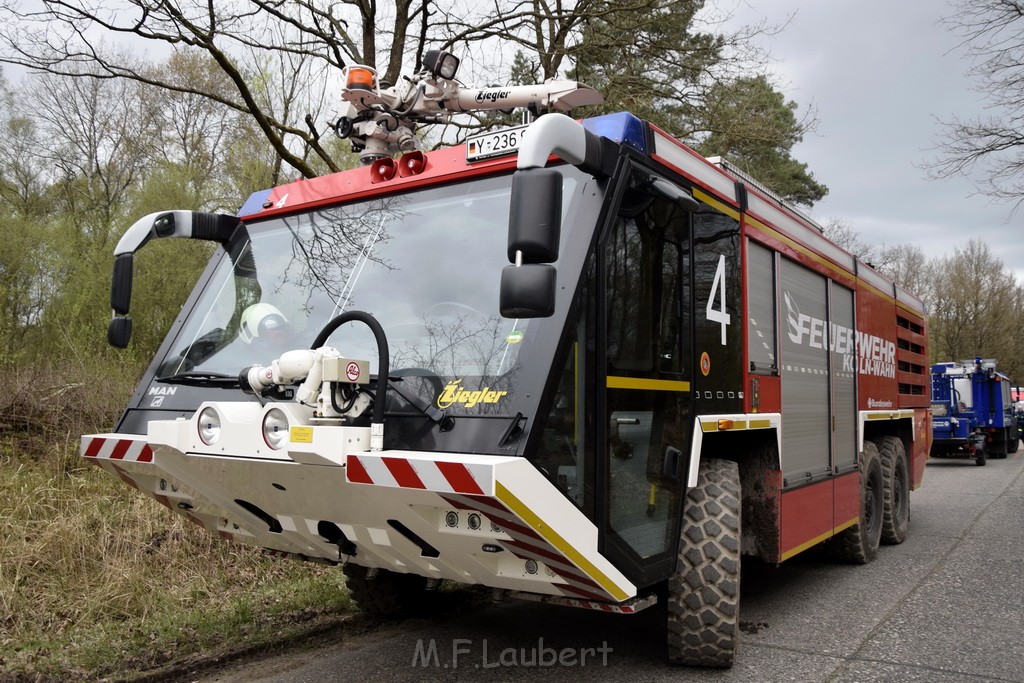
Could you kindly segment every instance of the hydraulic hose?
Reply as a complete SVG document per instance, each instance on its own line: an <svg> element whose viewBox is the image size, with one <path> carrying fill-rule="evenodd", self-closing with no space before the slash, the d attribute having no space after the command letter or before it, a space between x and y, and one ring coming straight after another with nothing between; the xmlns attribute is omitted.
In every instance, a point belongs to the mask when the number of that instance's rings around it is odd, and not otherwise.
<svg viewBox="0 0 1024 683"><path fill-rule="evenodd" d="M332 333L342 325L351 321L360 321L367 325L374 334L379 353L378 378L371 422L383 425L386 395L388 386L389 360L389 352L386 336L383 328L380 324L371 314L361 311L346 311L336 316L325 325L312 343L310 348L314 350L324 345Z"/></svg>

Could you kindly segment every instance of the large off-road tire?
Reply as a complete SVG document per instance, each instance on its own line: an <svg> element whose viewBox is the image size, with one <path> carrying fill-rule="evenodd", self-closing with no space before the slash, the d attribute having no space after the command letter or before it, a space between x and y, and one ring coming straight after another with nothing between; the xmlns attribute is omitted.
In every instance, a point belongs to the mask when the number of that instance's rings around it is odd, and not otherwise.
<svg viewBox="0 0 1024 683"><path fill-rule="evenodd" d="M883 476L883 505L881 542L888 544L900 544L906 539L909 526L909 472L905 448L901 439L893 436L885 436L875 442L881 461Z"/></svg>
<svg viewBox="0 0 1024 683"><path fill-rule="evenodd" d="M347 587L353 600L364 613L389 618L418 613L424 604L426 591L426 579L416 575L395 573L387 570L379 570L373 578L367 578L369 568L349 563L344 565L344 573Z"/></svg>
<svg viewBox="0 0 1024 683"><path fill-rule="evenodd" d="M855 564L866 564L876 558L881 538L884 503L884 485L881 461L876 445L870 441L865 441L860 463L861 485L861 512L859 521L833 538L830 543L830 551L839 560Z"/></svg>
<svg viewBox="0 0 1024 683"><path fill-rule="evenodd" d="M701 463L696 486L687 492L676 569L668 584L668 658L672 663L708 667L728 667L732 665L739 635L738 624L740 585L741 491L738 467L735 462L718 459L708 459Z"/></svg>

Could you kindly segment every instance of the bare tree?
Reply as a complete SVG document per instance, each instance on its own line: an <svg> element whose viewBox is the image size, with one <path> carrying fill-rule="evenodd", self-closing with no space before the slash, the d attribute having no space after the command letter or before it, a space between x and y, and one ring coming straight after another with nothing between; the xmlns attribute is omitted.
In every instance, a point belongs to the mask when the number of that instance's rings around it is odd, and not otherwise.
<svg viewBox="0 0 1024 683"><path fill-rule="evenodd" d="M989 115L972 119L956 117L944 123L945 133L938 145L942 155L926 165L933 177L946 178L976 171L980 174L979 191L983 194L1011 203L1015 211L1024 199L1024 69L1024 3L1019 0L959 0L954 13L944 19L945 24L962 39L961 46L973 63L968 74L985 100Z"/></svg>
<svg viewBox="0 0 1024 683"><path fill-rule="evenodd" d="M155 118L154 157L151 163L161 163L166 170L176 173L185 180L190 196L184 205L211 210L233 207L253 188L278 184L282 177L281 161L263 137L258 134L250 117L193 92L162 90L150 87L139 88L139 95ZM150 68L163 80L181 84L201 84L203 89L228 91L232 87L229 79L212 59L200 53L176 52L167 61ZM240 156L243 163L258 165L261 171L256 178L241 178L236 166Z"/></svg>
<svg viewBox="0 0 1024 683"><path fill-rule="evenodd" d="M39 127L38 146L34 153L49 166L50 182L61 190L54 194L77 226L80 234L94 244L104 245L107 241L131 190L135 188L154 155L155 123L153 112L138 95L139 85L131 81L104 82L92 79L64 78L48 73L27 87L26 107Z"/></svg>
<svg viewBox="0 0 1024 683"><path fill-rule="evenodd" d="M1021 322L1020 313L1024 299L1024 289L1016 281L1013 275L980 239L974 239L936 263L932 274L934 289L930 298L930 315L932 358L939 361L958 361L979 356L999 359L1002 368L1019 377L1024 368L1019 356L1020 346L1017 329Z"/></svg>
<svg viewBox="0 0 1024 683"><path fill-rule="evenodd" d="M3 11L12 18L0 31L0 44L6 46L0 60L59 75L91 75L98 78L123 78L174 91L193 93L250 116L284 162L308 177L317 174L305 159L309 150L334 171L334 161L321 144L315 124L317 93L323 86L322 71L329 67L337 70L351 63L376 64L378 35L395 39L392 54L403 51L408 29L416 17L426 13L431 0L412 5L408 0L399 2L391 31L379 31L376 2L318 4L283 0L240 0L216 4L186 0L142 0L134 2L97 4L83 0L44 0L28 9L15 2L3 2ZM104 40L136 43L140 40L174 50L203 53L213 60L231 83L231 88L211 87L210 82L184 83L126 60L105 46ZM266 79L277 75L290 79L288 90L272 88L274 96L268 96ZM396 79L401 63L392 58L381 78ZM287 105L305 97L302 107L291 109ZM285 59L289 70L280 70Z"/></svg>
<svg viewBox="0 0 1024 683"><path fill-rule="evenodd" d="M13 0L0 0L0 7L10 19L0 26L0 61L54 74L126 79L168 90L200 96L249 117L284 165L306 177L340 169L337 148L329 145L322 133L332 127L331 82L345 65L362 64L377 68L381 81L396 83L405 68L417 68L428 43L466 54L483 83L510 77L512 56L503 47L517 44L536 65L536 76L545 79L568 73L593 53L581 47L596 35L615 40L620 62L637 45L644 44L659 63L648 65L647 73L671 79L684 72L688 77L665 85L678 97L692 97L695 84L729 76L725 65L747 64L751 38L759 29L718 34L700 22L704 0L569 0L493 0L487 6L458 0L395 0L391 3L349 1L325 4L304 0L232 0L217 4L195 0L125 0L97 3L86 0L42 0L27 6ZM148 45L180 53L203 55L221 70L223 79L182 80L125 59L108 44ZM686 35L682 43L672 38Z"/></svg>
<svg viewBox="0 0 1024 683"><path fill-rule="evenodd" d="M839 218L831 218L823 224L825 236L863 261L894 280L898 284L911 292L924 297L929 285L929 262L922 249L915 245L900 243L892 245L881 242L871 242L866 240L847 222Z"/></svg>
<svg viewBox="0 0 1024 683"><path fill-rule="evenodd" d="M824 235L832 241L845 249L858 258L868 263L874 264L878 259L878 248L875 244L865 241L850 223L834 216L823 223Z"/></svg>
<svg viewBox="0 0 1024 683"><path fill-rule="evenodd" d="M930 290L932 278L930 263L921 246L904 243L884 247L882 259L883 266L879 269L890 277L903 288L927 300Z"/></svg>
<svg viewBox="0 0 1024 683"><path fill-rule="evenodd" d="M0 75L0 199L4 208L0 215L0 360L0 364L17 359L22 355L27 330L39 319L48 297L48 291L42 286L41 277L47 260L39 247L41 239L40 223L48 211L45 195L45 169L36 155L39 133L33 121L16 108L16 95L7 89L6 81Z"/></svg>

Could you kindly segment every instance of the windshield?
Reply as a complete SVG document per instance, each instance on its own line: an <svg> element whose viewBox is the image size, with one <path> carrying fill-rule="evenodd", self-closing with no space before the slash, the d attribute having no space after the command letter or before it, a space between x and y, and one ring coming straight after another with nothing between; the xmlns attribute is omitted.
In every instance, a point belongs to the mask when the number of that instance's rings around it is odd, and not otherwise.
<svg viewBox="0 0 1024 683"><path fill-rule="evenodd" d="M246 225L246 234L229 244L229 253L211 277L157 373L158 379L190 373L237 375L241 369L256 363L266 365L287 350L307 348L327 322L344 311L360 310L374 315L387 335L392 376L433 376L438 405L477 410L499 402L495 397L510 391L521 350L528 345L531 321L502 318L499 313L500 270L507 265L507 227L511 178L507 175L359 202ZM355 321L337 330L328 341L346 357L370 361L373 374L379 357L371 331ZM564 174L563 211L568 211L581 178L569 167Z"/></svg>

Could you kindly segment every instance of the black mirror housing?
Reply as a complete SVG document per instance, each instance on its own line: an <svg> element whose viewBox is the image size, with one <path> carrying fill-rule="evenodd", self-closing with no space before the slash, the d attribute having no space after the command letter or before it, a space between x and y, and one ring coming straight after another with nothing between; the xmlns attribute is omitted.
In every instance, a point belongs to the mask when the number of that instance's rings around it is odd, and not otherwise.
<svg viewBox="0 0 1024 683"><path fill-rule="evenodd" d="M111 292L111 306L117 314L124 315L128 313L132 296L133 254L125 253L116 256L114 262Z"/></svg>
<svg viewBox="0 0 1024 683"><path fill-rule="evenodd" d="M108 343L116 348L123 349L127 347L131 337L132 331L132 318L129 316L116 316L109 322L107 334Z"/></svg>
<svg viewBox="0 0 1024 683"><path fill-rule="evenodd" d="M500 314L506 318L540 318L552 316L555 309L556 287L556 269L552 266L544 264L527 264L519 266L507 266L502 270L500 292Z"/></svg>
<svg viewBox="0 0 1024 683"><path fill-rule="evenodd" d="M511 200L509 219L508 260L515 264L517 251L522 253L522 263L552 263L558 258L562 204L562 175L556 169L532 168L517 170L512 177Z"/></svg>

